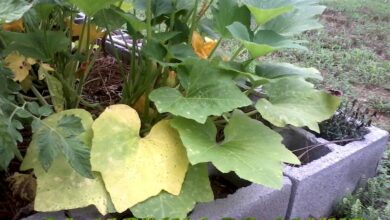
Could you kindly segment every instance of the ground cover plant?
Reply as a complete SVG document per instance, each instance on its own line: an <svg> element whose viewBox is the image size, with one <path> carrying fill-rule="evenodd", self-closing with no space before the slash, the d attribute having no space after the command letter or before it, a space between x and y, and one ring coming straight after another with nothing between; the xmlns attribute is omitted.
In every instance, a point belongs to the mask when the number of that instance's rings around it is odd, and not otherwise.
<svg viewBox="0 0 390 220"><path fill-rule="evenodd" d="M251 0L245 1L225 0L213 1L153 0L128 2L113 0L108 1L98 0L39 1L8 0L0 3L2 24L0 34L2 86L0 92L0 152L1 169L7 169L14 156L22 160L21 171L33 170L38 182L33 206L36 211L51 211L71 209L94 205L103 214L130 210L137 217L185 217L195 204L213 199L207 172L207 161L223 172L233 171L243 179L274 188L282 187L282 163L299 164L299 159L282 144L282 137L271 127L298 126L319 132L318 123L331 117L340 103L339 97L327 92L315 89L311 81L322 80L318 70L286 63L264 62L260 58L280 50L306 50L305 41L296 38L297 34L321 27L316 17L326 9L314 0ZM86 109L102 110L99 103L90 103L81 96L90 71L102 47L97 44L97 39L112 40L111 32L123 26L131 36L133 42L127 46L132 54L128 67L121 59L118 50L115 54L120 67L122 93L120 102L108 107L94 118ZM25 156L19 152L17 145L23 138L19 131L25 126L31 126L33 135ZM220 45L232 39L240 44L233 54L225 54ZM86 16L81 19L74 21L80 11ZM238 59L246 51L248 55L246 59Z"/></svg>

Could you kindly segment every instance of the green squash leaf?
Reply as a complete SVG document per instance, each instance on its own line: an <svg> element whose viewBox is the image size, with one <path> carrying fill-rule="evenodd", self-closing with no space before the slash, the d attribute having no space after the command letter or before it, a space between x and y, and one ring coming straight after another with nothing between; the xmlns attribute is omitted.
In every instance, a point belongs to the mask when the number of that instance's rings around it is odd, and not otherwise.
<svg viewBox="0 0 390 220"><path fill-rule="evenodd" d="M49 74L47 74L45 78L49 91L50 95L54 108L56 112L60 112L64 110L65 100L64 96L62 83L56 78L53 76Z"/></svg>
<svg viewBox="0 0 390 220"><path fill-rule="evenodd" d="M162 192L158 195L138 204L131 209L132 213L138 218L153 218L157 220L167 218L184 219L187 215L195 206L196 202L207 202L213 200L213 192L212 192L209 180L207 166L206 164L198 164L200 165L190 166L186 175L181 192L178 196L172 195L166 192Z"/></svg>
<svg viewBox="0 0 390 220"><path fill-rule="evenodd" d="M267 99L260 99L255 107L261 113L262 117L276 126L283 127L289 124L298 127L307 126L314 131L319 132L318 123L331 117L337 109L340 103L340 99L325 92L319 91L314 89L312 84L307 82L302 78L296 78L290 77L288 78L281 78L263 86L263 88L268 97Z"/></svg>
<svg viewBox="0 0 390 220"><path fill-rule="evenodd" d="M233 37L241 41L241 42L249 52L253 59L263 56L267 54L281 49L285 49L289 48L292 49L296 49L307 50L307 48L299 44L302 41L291 40L276 33L276 32L268 30L260 30L255 33L249 32L247 28L240 23L236 22L227 27L227 28ZM252 40L252 35L254 35Z"/></svg>
<svg viewBox="0 0 390 220"><path fill-rule="evenodd" d="M89 16L93 16L94 15L99 11L106 8L107 8L111 7L109 6L116 3L120 1L118 0L68 0L68 1L76 6L83 12L87 15Z"/></svg>
<svg viewBox="0 0 390 220"><path fill-rule="evenodd" d="M59 154L52 163L47 173L42 167L38 160L39 154L39 141L35 133L33 139L29 147L25 158L22 163L21 170L33 169L37 179L37 187L36 196L33 208L37 211L48 212L72 209L89 206L94 204L103 216L109 212L115 212L112 203L99 174L95 173L93 175L94 179L86 178L82 176L72 168L63 154ZM62 118L62 125L76 130L70 132L81 131L81 127L75 125L79 123L75 121L81 119L82 126L84 131L78 134L79 140L86 146L90 147L93 134L91 128L93 120L90 114L84 110L78 109L60 112L44 120L48 124L55 127ZM85 162L90 162L87 158Z"/></svg>
<svg viewBox="0 0 390 220"><path fill-rule="evenodd" d="M70 43L69 38L63 32L49 31L38 31L36 32L26 33L4 32L0 32L0 36L4 38L7 43L7 46L3 52L5 56L6 55L15 51L17 51L22 55L36 59L38 59L44 62L48 61L54 58L54 55L58 52L62 51L66 51Z"/></svg>
<svg viewBox="0 0 390 220"><path fill-rule="evenodd" d="M210 115L221 115L222 113L230 111L236 108L250 105L252 103L238 88L233 80L233 74L217 68L214 64L208 61L197 60L190 68L187 79L179 79L182 81L186 81L186 91L184 95L174 88L163 87L153 91L150 95L150 99L155 103L159 112L169 112L175 115L195 120L200 123L204 123Z"/></svg>
<svg viewBox="0 0 390 220"><path fill-rule="evenodd" d="M70 110L55 114L41 121L35 121L34 126L32 144L37 148L39 155L39 159L44 170L49 171L53 163L59 155L63 155L74 170L84 177L93 178L90 162L90 150L83 139L79 137L85 130L82 123L82 120L88 120L88 118L81 118L71 115L74 112L82 115L86 117L90 115L81 110Z"/></svg>
<svg viewBox="0 0 390 220"><path fill-rule="evenodd" d="M258 25L262 25L271 20L281 15L291 11L295 8L291 5L284 6L276 8L266 9L258 8L250 5L246 5L254 17Z"/></svg>
<svg viewBox="0 0 390 220"><path fill-rule="evenodd" d="M290 36L301 33L305 31L321 28L322 26L318 19L318 15L322 14L326 7L319 4L319 0L256 0L243 0L245 4L249 4L250 5L258 8L269 9L281 7L291 6L291 5L295 8L292 11L281 15L269 21L263 25L263 30L271 30L285 36Z"/></svg>
<svg viewBox="0 0 390 220"><path fill-rule="evenodd" d="M312 79L323 80L323 79L320 73L317 69L313 68L303 68L287 63L263 63L258 65L257 65L255 69L255 74L258 76L263 77L268 79L272 79L284 77L302 77L306 79Z"/></svg>
<svg viewBox="0 0 390 220"><path fill-rule="evenodd" d="M141 21L136 17L132 14L126 13L120 9L115 7L111 7L111 8L101 10L95 14L93 20L91 21L101 27L107 28L107 26L109 30L114 30L120 28L127 22L131 27L134 31L138 32L142 30L146 29L146 23Z"/></svg>
<svg viewBox="0 0 390 220"><path fill-rule="evenodd" d="M277 34L276 32L266 30L262 30L257 32L254 38L253 42L242 41L242 42L245 47L249 52L253 59L281 49L294 49L307 50L307 48L298 44L296 41L288 39L282 36Z"/></svg>
<svg viewBox="0 0 390 220"><path fill-rule="evenodd" d="M0 24L5 23L9 23L16 20L20 19L32 6L33 5L24 0L1 0L0 3Z"/></svg>
<svg viewBox="0 0 390 220"><path fill-rule="evenodd" d="M294 164L300 164L298 158L281 144L282 138L279 134L264 125L259 121L250 118L243 113L237 110L234 113L224 131L225 139L220 143L216 142L217 129L211 121L208 121L204 124L199 124L194 121L182 118L175 118L171 123L173 127L177 129L179 133L184 145L187 149L187 154L191 164L197 164L211 161L218 169L224 173L234 171L239 176L244 179L273 188L282 188L282 162L286 162Z"/></svg>
<svg viewBox="0 0 390 220"><path fill-rule="evenodd" d="M161 121L155 125L147 136L143 138L139 137L140 128L141 124L137 112L133 109L126 105L114 105L107 108L95 121L93 125L93 129L94 135L91 156L92 169L101 173L106 187L118 212L122 212L138 203L158 194L163 190L172 194L177 195L180 193L187 169L189 164L186 155L185 150L176 131L170 127L170 122L166 120Z"/></svg>
<svg viewBox="0 0 390 220"><path fill-rule="evenodd" d="M212 8L213 20L213 25L215 30L219 33L221 37L228 38L232 36L226 27L230 25L235 22L240 23L246 27L250 28L250 20L251 18L250 13L247 7L238 5L237 1L233 0L219 0L216 6Z"/></svg>

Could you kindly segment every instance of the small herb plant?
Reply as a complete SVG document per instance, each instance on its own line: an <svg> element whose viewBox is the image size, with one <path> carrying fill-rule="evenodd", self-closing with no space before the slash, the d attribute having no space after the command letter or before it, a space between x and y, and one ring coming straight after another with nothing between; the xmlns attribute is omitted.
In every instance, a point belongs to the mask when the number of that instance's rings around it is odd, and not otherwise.
<svg viewBox="0 0 390 220"><path fill-rule="evenodd" d="M342 103L337 112L331 118L320 123L320 135L327 140L335 141L344 140L362 139L367 133L367 127L371 126L372 120L376 115L376 112L370 113L370 109L362 107L355 99L352 103L347 103L349 102ZM341 144L349 143L347 141Z"/></svg>
<svg viewBox="0 0 390 220"><path fill-rule="evenodd" d="M85 207L92 204L103 214L130 209L136 217L173 217L184 218L197 202L213 200L206 163L211 162L222 172L234 171L241 178L273 188L282 187L282 163L299 164L298 158L282 145L282 137L259 120L251 119L251 115L259 113L264 121L277 127L289 125L304 127L319 132L318 123L332 116L339 104L339 98L318 90L307 79L321 80L320 72L312 68L304 68L285 63L262 63L258 58L282 49L306 50L302 42L292 37L301 32L321 27L315 18L325 10L316 0L214 0L207 1L193 0L136 0L131 3L117 0L76 0L36 1L32 4L22 0L7 0L0 3L2 30L0 31L2 63L5 72L13 71L13 79L23 86L28 83L26 90L31 89L44 109L50 102L57 112L44 119L24 110L25 103L12 103L13 111L30 119L34 136L23 161L22 170L33 169L37 180L37 191L34 206L36 211L52 211ZM100 103L83 103L82 88L100 47L95 44L97 37L112 40L111 31L123 26L134 42L128 46L131 56L129 71L122 67L123 87L121 104L109 106L95 121L87 110L79 109L79 105L95 106ZM1 153L2 168L5 168L14 155L21 157L17 152L16 143L21 138L14 136L21 125L12 123L13 115L5 114L0 119L4 125L0 136L8 135L11 141L0 144L0 152L8 152L6 159ZM241 47L231 53L226 53L220 46L227 40L236 40ZM86 15L81 24L72 22L80 11ZM50 93L49 101L39 93L39 88L48 89ZM248 51L248 58L240 61L238 54ZM6 96L2 94L0 100L8 103ZM255 101L249 99L254 95L261 98ZM24 94L13 90L12 95ZM115 52L120 64L120 53Z"/></svg>

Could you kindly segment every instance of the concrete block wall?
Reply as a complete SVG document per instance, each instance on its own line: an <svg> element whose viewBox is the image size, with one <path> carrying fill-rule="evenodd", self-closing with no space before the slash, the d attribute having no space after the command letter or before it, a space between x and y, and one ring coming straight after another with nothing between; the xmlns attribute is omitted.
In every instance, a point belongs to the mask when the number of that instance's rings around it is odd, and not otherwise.
<svg viewBox="0 0 390 220"><path fill-rule="evenodd" d="M252 183L248 186L233 174L224 174L227 179L236 184L245 186L225 198L206 203L197 204L190 216L191 220L206 218L210 220L218 220L226 217L239 219L248 218L254 218L263 220L290 219L298 218L305 219L310 217L319 218L326 217L330 215L335 204L347 194L353 191L360 182L376 175L378 163L387 147L389 135L386 131L370 126L369 132L362 141L352 142L344 146L329 144L326 140L316 137L312 134L301 129L291 128L278 131L284 136L284 144L291 150L317 144L324 144L308 152L308 159L306 164L296 167L286 165L284 169L284 182L282 190L275 190ZM88 208L68 211L66 214L77 219L87 219L100 216L93 206ZM43 217L53 217L64 220L65 212L39 213L25 219L30 220L39 219ZM219 172L211 165L209 171L215 174ZM298 154L307 152L301 149Z"/></svg>
<svg viewBox="0 0 390 220"><path fill-rule="evenodd" d="M330 152L325 155L306 164L300 167L286 167L283 174L292 180L292 191L287 214L286 219L300 218L305 219L312 217L317 218L326 217L330 215L335 204L347 194L353 191L362 180L375 176L378 164L387 146L388 136L388 132L372 127L371 127L364 140L352 142L344 146L330 144L323 146ZM325 143L328 141L321 139L317 139L317 143Z"/></svg>
<svg viewBox="0 0 390 220"><path fill-rule="evenodd" d="M282 189L280 190L275 190L256 184L252 184L249 186L241 188L234 193L223 199L218 199L211 202L197 204L190 217L191 220L196 220L204 218L208 218L208 220L219 220L225 217L238 219L249 218L254 218L264 220L270 219L285 218L291 191L291 181L285 177Z"/></svg>

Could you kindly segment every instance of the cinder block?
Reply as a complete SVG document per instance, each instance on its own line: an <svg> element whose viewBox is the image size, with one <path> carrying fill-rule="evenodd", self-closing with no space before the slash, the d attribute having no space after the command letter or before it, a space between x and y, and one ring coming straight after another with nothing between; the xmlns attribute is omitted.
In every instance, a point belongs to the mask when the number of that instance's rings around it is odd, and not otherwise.
<svg viewBox="0 0 390 220"><path fill-rule="evenodd" d="M69 216L75 220L83 220L106 219L107 216L102 216L95 206L92 205L84 208L82 208L69 210L67 213L68 215Z"/></svg>
<svg viewBox="0 0 390 220"><path fill-rule="evenodd" d="M226 217L238 219L247 218L254 218L264 220L274 220L278 218L285 218L286 213L291 190L291 182L288 178L284 178L284 183L281 190L275 190L256 184L252 184L249 186L241 188L234 193L223 199L218 199L214 201L206 203L201 203L197 205L190 216L190 220L197 220L203 218L207 218L210 220L219 220Z"/></svg>
<svg viewBox="0 0 390 220"><path fill-rule="evenodd" d="M362 141L356 141L343 146L332 144L328 144L321 149L322 153L317 153L316 157L309 163L299 167L286 166L284 170L284 175L290 178L292 182L292 190L286 219L300 218L305 219L312 217L316 218L327 217L330 215L335 204L346 195L354 190L361 181L376 175L378 163L382 157L387 145L389 135L386 131L373 127L369 127L369 132ZM328 142L322 139L317 139L313 142L322 143ZM302 137L302 134L297 133L295 137ZM323 157L318 157L324 153ZM314 139L310 138L311 142Z"/></svg>
<svg viewBox="0 0 390 220"><path fill-rule="evenodd" d="M61 211L57 212L40 212L32 215L28 217L21 219L24 220L40 220L49 219L62 220L66 220L67 218L64 211Z"/></svg>

